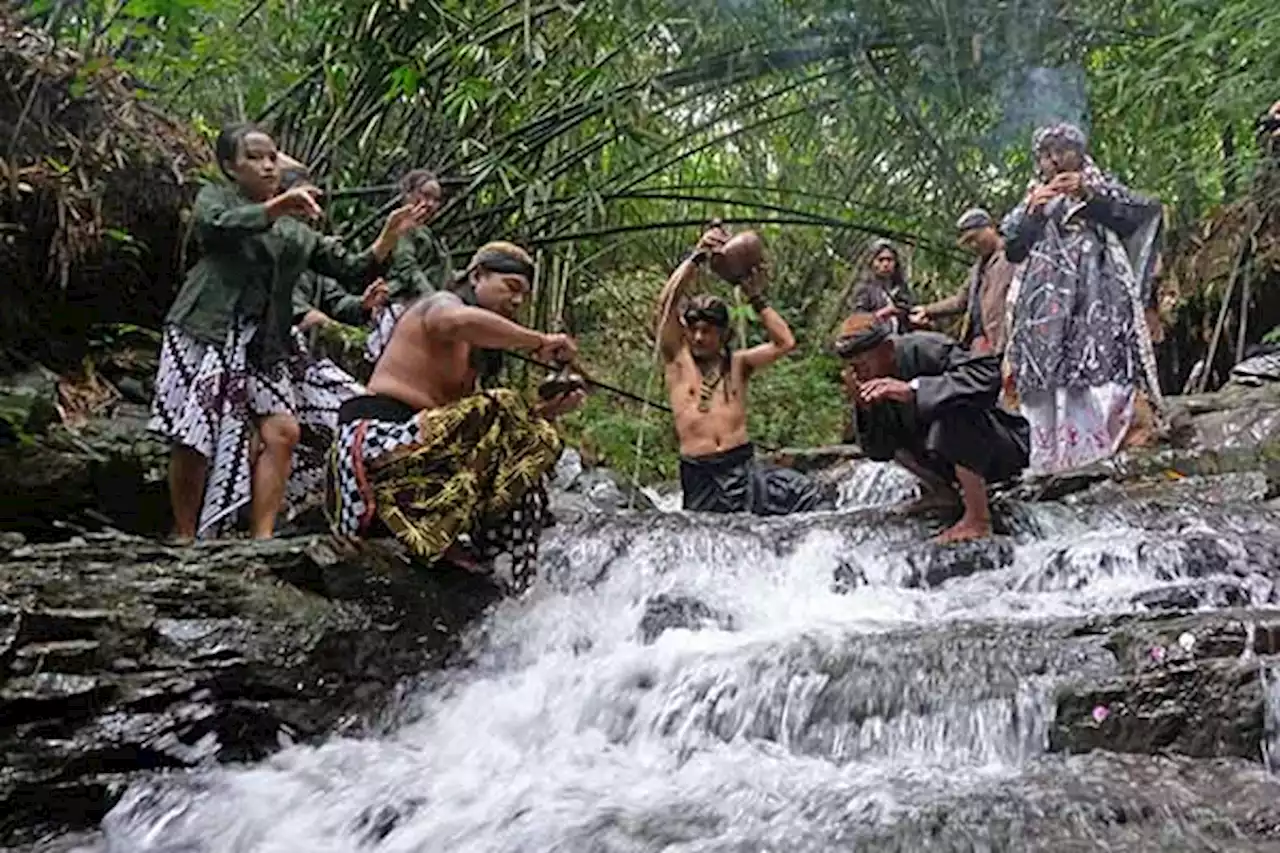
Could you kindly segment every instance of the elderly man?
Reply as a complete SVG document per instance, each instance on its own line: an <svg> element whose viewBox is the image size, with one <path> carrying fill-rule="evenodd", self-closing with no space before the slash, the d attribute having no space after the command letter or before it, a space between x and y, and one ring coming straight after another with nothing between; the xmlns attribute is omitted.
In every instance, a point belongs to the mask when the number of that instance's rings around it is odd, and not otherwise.
<svg viewBox="0 0 1280 853"><path fill-rule="evenodd" d="M923 496L910 510L955 506L958 483L964 513L956 524L938 536L935 542L955 542L986 537L992 533L987 489L989 484L1014 478L1027 466L1029 455L1029 428L1026 420L997 406L1001 383L1000 357L995 354L974 354L944 335L927 331L894 336L888 324L865 312L848 317L836 342L836 350L846 364L843 376L845 391L853 405L863 451L873 460L895 460L922 480Z"/></svg>
<svg viewBox="0 0 1280 853"><path fill-rule="evenodd" d="M958 245L977 257L964 288L952 296L922 307L913 319L915 325L925 325L922 316L932 321L963 314L959 343L977 353L1002 352L1005 344L1005 300L1016 269L1005 256L1003 240L991 215L983 208L971 208L957 220Z"/></svg>

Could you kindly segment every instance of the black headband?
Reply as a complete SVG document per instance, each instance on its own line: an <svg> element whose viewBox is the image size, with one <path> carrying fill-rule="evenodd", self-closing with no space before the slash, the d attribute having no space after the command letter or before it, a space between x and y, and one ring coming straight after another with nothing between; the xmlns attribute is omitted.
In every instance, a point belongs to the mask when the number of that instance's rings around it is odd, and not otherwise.
<svg viewBox="0 0 1280 853"><path fill-rule="evenodd" d="M500 250L491 249L478 252L469 267L469 271L478 268L482 268L488 271L501 274L516 274L524 276L532 283L534 276L534 268L531 263Z"/></svg>
<svg viewBox="0 0 1280 853"><path fill-rule="evenodd" d="M691 306L685 309L683 316L686 325L692 325L697 322L706 322L721 329L727 329L729 325L729 315L727 307L722 303L717 302L711 304L696 306Z"/></svg>
<svg viewBox="0 0 1280 853"><path fill-rule="evenodd" d="M840 336L835 343L836 354L843 358L851 358L871 350L890 337L891 329L888 323L877 323L871 326L854 333Z"/></svg>

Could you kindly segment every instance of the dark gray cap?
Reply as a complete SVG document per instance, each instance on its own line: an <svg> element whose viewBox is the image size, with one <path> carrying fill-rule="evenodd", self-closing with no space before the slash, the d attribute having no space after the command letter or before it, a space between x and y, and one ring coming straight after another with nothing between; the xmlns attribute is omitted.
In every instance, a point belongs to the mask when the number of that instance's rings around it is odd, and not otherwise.
<svg viewBox="0 0 1280 853"><path fill-rule="evenodd" d="M957 231L962 232L988 227L995 224L993 218L985 209L978 207L967 209L956 221Z"/></svg>

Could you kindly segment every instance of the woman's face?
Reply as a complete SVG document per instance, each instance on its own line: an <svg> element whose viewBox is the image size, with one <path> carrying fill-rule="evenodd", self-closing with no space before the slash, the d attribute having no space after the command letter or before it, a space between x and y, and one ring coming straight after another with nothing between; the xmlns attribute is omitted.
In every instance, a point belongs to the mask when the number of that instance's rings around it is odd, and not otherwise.
<svg viewBox="0 0 1280 853"><path fill-rule="evenodd" d="M223 166L248 198L253 201L262 202L269 200L279 191L281 177L279 169L277 148L272 138L263 132L255 131L247 134L242 138L234 161L225 162Z"/></svg>
<svg viewBox="0 0 1280 853"><path fill-rule="evenodd" d="M887 279L893 277L896 271L897 261L896 256L890 249L882 249L873 257L871 266L873 274L878 278Z"/></svg>
<svg viewBox="0 0 1280 853"><path fill-rule="evenodd" d="M440 183L436 180L430 180L419 183L409 195L411 202L424 204L428 207L427 221L433 218L440 209L442 202L442 189Z"/></svg>

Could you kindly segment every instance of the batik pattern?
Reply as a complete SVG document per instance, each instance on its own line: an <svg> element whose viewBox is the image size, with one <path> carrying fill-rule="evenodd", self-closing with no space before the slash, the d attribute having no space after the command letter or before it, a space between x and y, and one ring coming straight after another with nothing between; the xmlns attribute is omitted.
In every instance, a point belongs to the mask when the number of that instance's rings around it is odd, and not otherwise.
<svg viewBox="0 0 1280 853"><path fill-rule="evenodd" d="M389 341L399 319L408 309L408 303L393 303L382 306L378 311L372 321L369 334L366 341L365 358L370 364L376 364Z"/></svg>
<svg viewBox="0 0 1280 853"><path fill-rule="evenodd" d="M1032 427L1031 469L1037 473L1054 473L1108 457L1118 449L1133 419L1134 392L1142 387L1157 410L1162 407L1154 351L1143 311L1150 295L1155 246L1160 224L1160 207L1104 174L1086 154L1081 174L1092 198L1092 210L1104 209L1111 222L1124 225L1127 241L1088 214L1085 202L1059 196L1048 203L1038 218L1028 213L1026 199L1006 219L1003 227L1007 240L1024 239L1030 249L1009 290L1008 361L1021 406ZM1035 136L1036 149L1054 137L1082 147L1080 132L1070 126L1042 130Z"/></svg>
<svg viewBox="0 0 1280 853"><path fill-rule="evenodd" d="M454 544L465 539L481 559L492 563L496 579L518 592L527 586L534 574L541 531L546 522L545 477L560 455L562 444L552 424L531 414L517 394L506 389L474 395L442 408L422 411L402 424L364 418L342 426L330 458L326 508L334 533L344 536L364 535L379 521L427 563L442 559Z"/></svg>
<svg viewBox="0 0 1280 853"><path fill-rule="evenodd" d="M192 448L207 459L206 487L196 534L202 537L217 534L233 524L239 510L252 500L252 459L256 451L256 420L273 414L293 414L299 421L303 438L295 450L292 473L286 488L286 518L318 492L323 480L325 454L334 437L339 405L364 390L329 360L314 360L300 348L290 360L262 368L250 365L247 352L257 327L249 322L234 323L221 347L202 342L175 326L165 327L149 429L173 443Z"/></svg>

